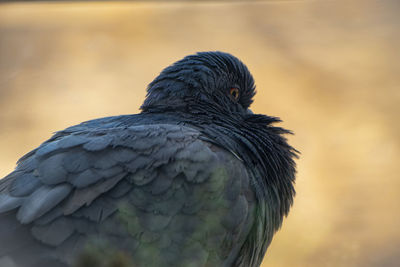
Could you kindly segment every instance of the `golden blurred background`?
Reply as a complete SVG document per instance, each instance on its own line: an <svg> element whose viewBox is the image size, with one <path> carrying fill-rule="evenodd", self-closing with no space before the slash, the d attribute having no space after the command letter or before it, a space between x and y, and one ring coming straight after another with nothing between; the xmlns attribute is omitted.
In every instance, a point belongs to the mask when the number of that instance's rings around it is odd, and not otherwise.
<svg viewBox="0 0 400 267"><path fill-rule="evenodd" d="M400 2L396 0L321 1L277 1L211 2L176 1L172 2L123 2L1 3L0 9L0 178L13 169L18 158L49 137L51 133L82 121L109 115L136 113L145 96L146 86L163 68L186 55L197 51L218 50L229 52L242 59L248 66L255 78L258 91L252 111L281 117L284 121L283 126L296 132L289 140L302 154L298 162L297 195L293 209L268 251L263 266L284 267L301 267L400 266L400 126L399 122L400 108Z"/></svg>

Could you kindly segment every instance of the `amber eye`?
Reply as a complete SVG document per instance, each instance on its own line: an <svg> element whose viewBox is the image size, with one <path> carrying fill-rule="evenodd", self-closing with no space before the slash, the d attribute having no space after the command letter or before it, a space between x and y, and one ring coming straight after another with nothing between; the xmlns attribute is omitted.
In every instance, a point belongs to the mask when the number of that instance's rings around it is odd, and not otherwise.
<svg viewBox="0 0 400 267"><path fill-rule="evenodd" d="M240 99L239 98L239 89L235 88L231 88L230 91L230 95L236 100Z"/></svg>

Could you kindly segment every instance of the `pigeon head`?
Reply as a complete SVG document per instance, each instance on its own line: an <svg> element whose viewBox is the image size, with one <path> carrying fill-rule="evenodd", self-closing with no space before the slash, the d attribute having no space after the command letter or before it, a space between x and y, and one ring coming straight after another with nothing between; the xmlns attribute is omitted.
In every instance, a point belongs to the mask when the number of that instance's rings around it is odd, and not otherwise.
<svg viewBox="0 0 400 267"><path fill-rule="evenodd" d="M233 112L246 112L253 100L252 99L255 94L255 87L253 78L246 66L237 58L227 53L221 52L201 52L196 54L187 56L166 68L149 84L146 98L141 108L144 111L148 111L154 108L167 107L172 108L189 106L204 105L213 106L222 111Z"/></svg>

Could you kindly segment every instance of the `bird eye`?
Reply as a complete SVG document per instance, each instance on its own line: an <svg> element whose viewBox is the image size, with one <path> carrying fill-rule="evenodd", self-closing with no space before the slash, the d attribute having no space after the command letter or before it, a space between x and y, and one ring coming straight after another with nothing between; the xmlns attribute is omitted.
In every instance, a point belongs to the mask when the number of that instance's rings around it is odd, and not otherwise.
<svg viewBox="0 0 400 267"><path fill-rule="evenodd" d="M234 100L238 100L239 98L239 89L237 88L231 88L230 90L230 94L233 98Z"/></svg>

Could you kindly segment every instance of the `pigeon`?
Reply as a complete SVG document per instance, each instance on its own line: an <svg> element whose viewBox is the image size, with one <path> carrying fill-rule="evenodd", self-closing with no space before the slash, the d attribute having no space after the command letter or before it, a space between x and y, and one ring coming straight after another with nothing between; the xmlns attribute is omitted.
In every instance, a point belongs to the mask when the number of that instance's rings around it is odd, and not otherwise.
<svg viewBox="0 0 400 267"><path fill-rule="evenodd" d="M0 267L77 267L96 266L100 267L213 266L260 266L274 233L279 229L293 202L295 191L294 186L298 151L289 145L285 136L291 132L275 125L280 118L253 113L249 108L255 94L255 83L247 67L230 53L218 52L201 52L187 56L166 68L148 85L146 97L139 114L115 116L87 121L58 132L38 147L20 158L14 171L0 181Z"/></svg>

